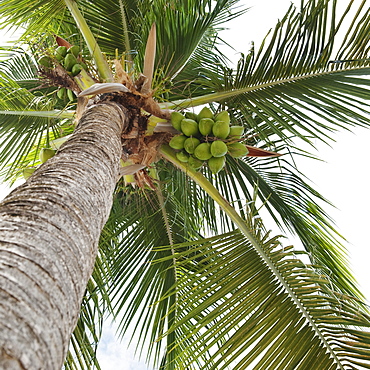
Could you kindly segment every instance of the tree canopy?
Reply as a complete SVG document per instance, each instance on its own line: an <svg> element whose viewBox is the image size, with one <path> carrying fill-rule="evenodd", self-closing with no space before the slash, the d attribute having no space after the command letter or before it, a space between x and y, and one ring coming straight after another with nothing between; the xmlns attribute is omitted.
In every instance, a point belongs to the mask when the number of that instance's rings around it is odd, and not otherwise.
<svg viewBox="0 0 370 370"><path fill-rule="evenodd" d="M233 19L246 11L236 0L155 0L42 1L0 0L0 12L5 24L24 28L20 42L2 50L9 56L0 63L0 159L2 175L11 183L26 170L40 165L39 154L43 148L55 148L74 131L75 123L88 101L84 94L92 86L115 90L120 83L120 95L134 93L145 101L139 108L147 111L148 126L142 136L147 138L162 125L170 132L169 112L176 111L193 117L206 105L214 116L226 110L233 125L243 127L244 133L240 140L249 150L249 155L236 159L227 153L225 168L215 175L205 164L198 170L180 161L166 139L156 150L155 159L133 174L126 172L117 184L111 216L101 235L99 256L82 305L80 320L72 337L65 369L86 368L92 362L100 368L94 356L104 316L108 314L120 321L120 335L133 329L140 337L137 347L154 366L164 369L181 368L221 369L226 367L264 369L306 368L339 369L369 368L369 317L367 308L348 267L341 237L323 206L328 200L314 189L294 162L296 156L313 156L308 149L317 140L329 143L337 130L368 126L369 61L368 57L370 13L367 1L349 3L344 13L337 12L337 0L307 0L296 8L293 4L261 44L244 51L234 69L220 46L223 42L219 33ZM78 45L77 59L87 67L74 76L56 59L55 48ZM301 241L303 250L285 246L281 237L271 235L268 217L280 228L282 234L291 233ZM62 88L75 92L69 99L62 96ZM39 64L42 56L53 62L50 67ZM134 164L126 155L126 165ZM280 154L260 157L261 153Z"/></svg>

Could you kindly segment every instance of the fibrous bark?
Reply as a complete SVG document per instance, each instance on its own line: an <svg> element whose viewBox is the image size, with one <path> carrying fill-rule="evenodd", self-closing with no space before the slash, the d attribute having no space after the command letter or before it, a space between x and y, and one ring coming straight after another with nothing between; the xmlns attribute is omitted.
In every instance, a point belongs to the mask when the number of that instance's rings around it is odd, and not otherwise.
<svg viewBox="0 0 370 370"><path fill-rule="evenodd" d="M60 369L65 358L70 337L77 322L82 298L94 265L100 233L108 217L112 201L112 196L119 171L119 160L121 156L121 132L127 116L124 108L113 102L92 106L83 116L71 139L64 144L56 155L39 168L29 180L11 193L0 206L0 369L51 370Z"/></svg>

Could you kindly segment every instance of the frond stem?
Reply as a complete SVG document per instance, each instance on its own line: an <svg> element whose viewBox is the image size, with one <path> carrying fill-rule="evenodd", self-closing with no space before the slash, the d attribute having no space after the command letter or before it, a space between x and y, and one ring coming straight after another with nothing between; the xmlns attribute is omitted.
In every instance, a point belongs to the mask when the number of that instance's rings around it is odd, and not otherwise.
<svg viewBox="0 0 370 370"><path fill-rule="evenodd" d="M126 54L125 58L130 62L132 62L131 52L131 48L130 43L128 29L127 20L125 12L124 4L123 4L122 0L119 0L119 4L121 13L121 17L124 35L124 41Z"/></svg>
<svg viewBox="0 0 370 370"><path fill-rule="evenodd" d="M30 110L16 111L1 110L0 115L10 115L21 116L40 117L44 118L65 119L71 119L75 116L75 111L70 110L62 111L58 110L48 111L36 111Z"/></svg>
<svg viewBox="0 0 370 370"><path fill-rule="evenodd" d="M174 243L172 233L169 222L166 209L165 210L165 206L164 197L159 184L156 189L156 194L160 205L163 218L165 224L166 230L171 248L171 252L173 257L172 260L173 260L174 276L174 280L177 281L176 265L175 252L173 248Z"/></svg>
<svg viewBox="0 0 370 370"><path fill-rule="evenodd" d="M162 109L185 108L193 107L215 102L221 101L239 95L257 90L268 88L287 83L296 82L296 81L310 78L319 77L327 75L331 75L339 73L348 72L348 69L340 69L342 70L330 71L326 71L322 72L314 73L277 80L262 84L249 86L237 89L227 90L187 99L173 101L159 104ZM362 68L357 68L358 70L365 69L369 69L367 66Z"/></svg>

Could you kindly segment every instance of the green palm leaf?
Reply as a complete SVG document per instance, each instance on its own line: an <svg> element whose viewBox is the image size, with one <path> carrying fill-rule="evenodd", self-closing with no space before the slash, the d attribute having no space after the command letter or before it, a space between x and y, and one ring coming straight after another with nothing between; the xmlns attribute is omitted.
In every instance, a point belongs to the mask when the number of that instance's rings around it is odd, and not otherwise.
<svg viewBox="0 0 370 370"><path fill-rule="evenodd" d="M287 141L293 136L311 144L313 137L325 141L330 140L330 133L340 127L349 127L353 125L368 125L367 115L368 105L364 99L368 95L369 83L363 76L369 74L366 43L358 43L356 37L365 34L370 15L368 9L361 19L357 13L349 30L348 41L337 56L333 53L337 40L335 36L343 26L343 19L336 20L336 2L321 0L307 2L299 12L292 5L285 17L278 23L272 34L256 52L253 47L239 62L235 71L226 66L220 65L217 80L213 71L209 74L205 71L204 79L199 77L195 80L191 99L173 101L173 106L183 107L199 105L219 101L231 111L243 115L245 124L250 135L257 135L266 142L271 142L270 132ZM211 88L215 93L205 95L197 93L197 86L203 83ZM221 83L219 76L224 76ZM332 16L332 22L327 21ZM268 132L263 132L267 126Z"/></svg>
<svg viewBox="0 0 370 370"><path fill-rule="evenodd" d="M55 89L42 88L38 79L36 63L30 55L22 50L11 50L11 56L0 62L0 134L2 139L0 145L1 150L0 159L0 169L7 180L13 181L19 175L21 170L28 165L38 161L38 154L42 145L48 145L49 141L61 136L61 127L66 121L73 118L73 112L62 111L55 109L60 103L56 104Z"/></svg>
<svg viewBox="0 0 370 370"><path fill-rule="evenodd" d="M238 1L232 0L223 0L213 1L205 0L201 1L174 2L170 7L167 1L156 1L152 11L147 13L147 24L156 23L157 27L157 55L160 56L159 61L160 65L165 66L168 71L167 75L172 77L179 73L185 66L187 62L197 48L198 45L209 30L219 24L240 14L240 12L233 14L233 6Z"/></svg>
<svg viewBox="0 0 370 370"><path fill-rule="evenodd" d="M83 11L84 16L90 28L96 37L99 44L104 52L111 56L115 56L116 52L120 55L124 55L127 60L132 60L137 52L138 42L139 36L134 25L137 21L142 7L148 8L148 1L139 2L130 0L123 0L115 1L110 0L106 1L80 1L79 6Z"/></svg>
<svg viewBox="0 0 370 370"><path fill-rule="evenodd" d="M30 2L26 0L16 1L10 0L12 1L4 1L0 2L0 12L3 18L3 25L21 26L26 28L26 35L33 35L38 34L48 29L51 23L54 23L55 19L65 11L65 2L61 0L45 1L47 0L39 0Z"/></svg>
<svg viewBox="0 0 370 370"><path fill-rule="evenodd" d="M84 16L92 30L97 36L98 42L104 52L111 56L122 55L130 62L134 61L137 70L142 68L146 41L152 24L156 22L157 34L157 69L165 72L165 77L172 77L182 70L195 51L209 38L209 34L213 29L213 36L216 31L215 27L243 13L243 11L234 11L234 6L238 0L220 0L213 2L209 0L177 1L170 4L166 1L147 1L137 2L122 0L117 2L111 1L97 1L93 3L89 1L80 1L79 5L84 12Z"/></svg>
<svg viewBox="0 0 370 370"><path fill-rule="evenodd" d="M141 353L144 345L149 345L147 357L154 357L155 361L159 361L163 343L155 343L156 336L163 334L166 327L166 320L161 320L166 314L168 305L173 303L173 298L152 309L151 304L159 299L160 294L167 290L174 282L173 263L170 261L153 268L147 263L152 254L151 247L161 240L168 240L167 230L164 225L161 213L157 208L151 210L156 199L152 199L148 202L139 201L134 194L126 196L120 200L126 202L125 215L123 216L120 209L121 219L117 224L117 214L114 213L115 227L109 230L107 242L112 241L112 230L117 239L113 249L113 255L110 256L111 260L112 287L111 298L114 303L114 315L119 318L121 336L131 327L132 335L140 333L140 340L137 344L137 348ZM136 210L140 210L142 217L138 217ZM154 194L147 194L151 199ZM124 231L130 229L129 233Z"/></svg>
<svg viewBox="0 0 370 370"><path fill-rule="evenodd" d="M345 248L338 240L342 238L335 229L329 216L319 204L320 201L331 205L326 199L309 185L302 174L287 160L286 155L278 158L265 158L261 159L248 157L244 160L228 158L225 170L220 172L215 178L205 166L201 171L221 193L238 211L241 215L245 217L245 207L259 200L264 206L264 214L268 212L277 226L286 232L298 236L309 255L312 263L321 267L323 274L327 274L332 279L333 283L340 291L362 297L347 266ZM197 188L193 182L185 177L183 182L179 182L180 173L169 166L163 171L168 172L168 178L173 180L168 185L176 194L181 203L176 208L182 208L181 204L188 206L186 215L199 212L198 220L209 225L204 230L207 235L216 235L220 230L229 231L235 228L228 217L205 192ZM277 151L284 152L284 147L280 146ZM198 194L195 199L191 194ZM217 224L211 221L218 220Z"/></svg>
<svg viewBox="0 0 370 370"><path fill-rule="evenodd" d="M0 101L3 92L6 97L0 104L0 114L1 118L0 133L2 140L0 144L1 152L0 159L1 169L8 180L15 178L24 167L38 160L38 153L42 146L61 135L60 128L63 122L62 117L59 112L51 111L53 106L51 101L46 98L33 96L19 87L0 89ZM52 113L54 118L49 118Z"/></svg>
<svg viewBox="0 0 370 370"><path fill-rule="evenodd" d="M284 231L284 225L288 231L298 236L309 255L312 263L321 267L323 274L328 274L340 291L361 296L347 266L345 248L337 239L341 237L333 227L331 219L318 203L318 199L327 203L329 202L305 182L301 174L294 169L283 157L277 159L267 159L228 160L228 172L223 176L222 189L232 189L237 193L230 199L244 199L248 201L254 201L250 194L252 186L257 187L258 196L276 224ZM225 195L225 190L221 191ZM249 182L250 186L245 185Z"/></svg>
<svg viewBox="0 0 370 370"><path fill-rule="evenodd" d="M8 47L10 48L1 48L2 53L1 54L0 72L2 76L7 76L7 78L17 82L22 88L32 89L40 85L37 70L36 63L32 56L20 48Z"/></svg>
<svg viewBox="0 0 370 370"><path fill-rule="evenodd" d="M80 317L76 327L71 337L71 345L64 365L64 369L90 369L93 365L97 370L101 369L96 357L97 346L102 334L102 324L105 311L103 304L105 303L96 292L104 291L104 288L100 283L98 289L91 279L88 285L86 294L82 303ZM98 278L101 280L100 270L95 269L95 276L98 272L99 274Z"/></svg>
<svg viewBox="0 0 370 370"><path fill-rule="evenodd" d="M175 281L176 271L175 257L162 264L150 265L149 261L167 256L173 256L173 253L159 254L152 249L165 243L176 243L199 239L205 230L206 224L200 220L212 217L203 213L208 207L200 206L207 196L199 194L199 188L193 182L188 180L171 166L165 166L160 162L156 165L159 171L160 190L152 191L135 190L130 186L122 188L117 194L111 217L106 226L102 237L100 249L111 262L109 270L112 275L109 301L113 301L113 314L120 322L120 335L126 334L131 329L132 336L140 334L139 342L135 345L141 354L147 346L146 360L171 367L173 352L165 351L167 355L163 356L163 350L177 340L173 333L166 339L167 344L155 341L169 328L173 320L172 314L168 316L168 309L174 302L175 297L169 297L168 301L163 301L159 305L155 304L170 288ZM214 213L214 203L208 209ZM218 226L211 223L209 229ZM199 208L199 214L193 210ZM175 177L179 177L177 181L173 181ZM188 268L193 268L191 263Z"/></svg>
<svg viewBox="0 0 370 370"><path fill-rule="evenodd" d="M170 199L174 211L178 213L185 224L186 232L190 233L194 231L197 233L210 235L217 234L220 226L219 221L219 214L213 200L208 196L207 192L202 189L183 172L177 170L178 169L167 162L159 162L157 167L159 172L160 179L164 184L164 190L165 197Z"/></svg>
<svg viewBox="0 0 370 370"><path fill-rule="evenodd" d="M370 353L368 348L370 317L359 310L353 299L330 292L330 281L317 273L313 266L307 266L299 260L291 248L283 248L277 238L271 238L264 232L260 221L249 219L248 227L264 252L264 256L260 255L249 241L237 231L190 243L172 246L177 258L177 282L169 294L176 294L177 303L170 311L176 313L176 322L169 330L175 332L178 339L176 346L175 367L210 369L238 368L269 369L285 368L306 369L310 367L326 369L351 369L359 363L369 368ZM266 264L266 257L281 277L276 280L276 275ZM194 255L199 259L203 255L202 264L195 263ZM188 264L193 264L194 271L188 271ZM159 251L169 251L169 247L162 247ZM163 258L157 263L164 263Z"/></svg>
<svg viewBox="0 0 370 370"><path fill-rule="evenodd" d="M331 234L335 232L327 215L316 203L324 198L311 188L296 170L282 158L269 160L228 161L227 171L213 181L224 197L238 207L242 216L248 219L247 226L240 224L240 217L222 197L219 208L208 192L218 201L221 197L203 181L204 191L178 169L162 160L152 166L159 170L157 191L136 190L129 187L118 188L114 208L102 236L99 257L83 303L81 317L74 334L66 368L98 366L95 356L96 344L100 337L102 316L108 311L120 322L121 335L133 327L140 338L137 348L141 353L148 344L147 359L164 369L188 367L221 369L229 366L269 369L284 368L305 369L309 367L351 369L360 361L369 361L368 334L369 319L360 301L342 294L351 291L359 295L343 260L342 247ZM225 22L242 13L234 8L238 0L139 1L126 0L36 1L0 1L0 11L8 23L26 27L25 36L31 45L31 53L38 55L35 40L43 52L55 48L54 33L81 47L102 79L112 78L95 39L110 61L115 57L122 58L128 72L138 76L142 69L146 41L152 22L157 26L157 59L154 79L155 97L165 105L179 109L210 103L214 111L228 108L233 122L245 125L248 143L261 146L279 147L282 141L291 145L296 138L312 144L313 139L330 140L332 131L353 125L368 125L368 104L363 99L369 90L368 39L369 9L355 16L339 52L334 55L336 35L342 26L343 19L336 20L336 1L311 0L298 12L293 6L258 51L252 49L240 60L236 70L229 69L227 60L218 49L219 31ZM2 137L0 161L9 178L23 166L34 163L40 146L59 136L64 123L72 118L73 111L58 112L52 89L38 86L34 58L23 52L15 52L14 56L0 64L0 133ZM258 195L276 223L297 234L308 251L307 255L316 266L305 266L289 248L283 249L276 238L270 240L261 223L251 217L246 207L247 202L254 215L258 215L254 203ZM244 236L237 231L231 221L236 221ZM201 174L190 174L197 182ZM203 234L218 236L204 240ZM333 281L333 288L329 288L328 275ZM231 233L219 235L220 229Z"/></svg>

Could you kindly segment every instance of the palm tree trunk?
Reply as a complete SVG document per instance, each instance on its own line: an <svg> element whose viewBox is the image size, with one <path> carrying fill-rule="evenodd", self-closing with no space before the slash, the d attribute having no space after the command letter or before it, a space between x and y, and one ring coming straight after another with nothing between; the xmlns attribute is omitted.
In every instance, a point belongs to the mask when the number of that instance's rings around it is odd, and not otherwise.
<svg viewBox="0 0 370 370"><path fill-rule="evenodd" d="M58 154L41 166L27 182L16 189L6 198L0 207L0 369L51 370L61 368L66 355L70 336L77 322L82 298L93 268L100 234L110 212L112 196L119 172L119 162L122 148L120 135L128 116L124 108L114 103L104 103L91 108L83 115L73 137L62 146Z"/></svg>

